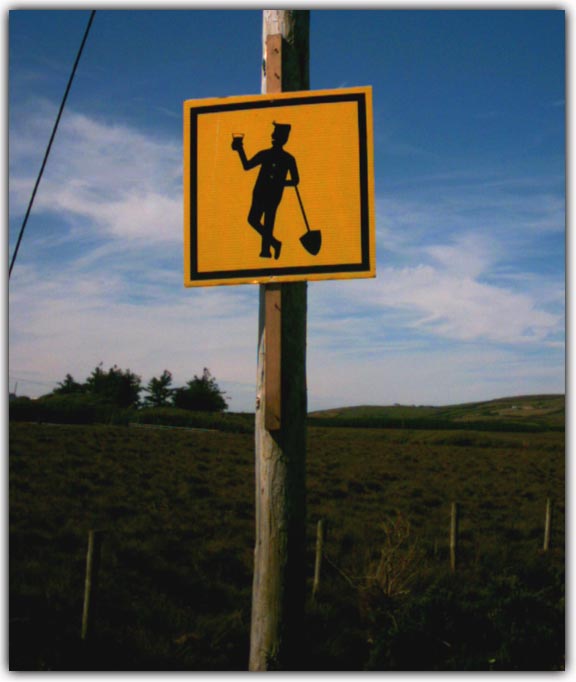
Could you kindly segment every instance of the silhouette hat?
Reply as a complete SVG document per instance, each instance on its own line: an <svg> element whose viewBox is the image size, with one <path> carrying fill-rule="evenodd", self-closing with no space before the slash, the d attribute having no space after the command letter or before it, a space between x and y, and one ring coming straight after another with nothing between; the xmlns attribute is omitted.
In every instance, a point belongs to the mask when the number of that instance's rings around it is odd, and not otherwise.
<svg viewBox="0 0 576 682"><path fill-rule="evenodd" d="M289 124L278 123L274 121L273 124L275 128L275 133L280 137L285 140L287 140L291 129L291 125Z"/></svg>

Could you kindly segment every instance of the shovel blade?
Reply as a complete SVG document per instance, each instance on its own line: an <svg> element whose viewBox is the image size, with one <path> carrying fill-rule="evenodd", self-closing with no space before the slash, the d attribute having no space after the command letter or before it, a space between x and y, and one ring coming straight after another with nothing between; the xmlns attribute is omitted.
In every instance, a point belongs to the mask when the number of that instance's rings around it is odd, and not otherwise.
<svg viewBox="0 0 576 682"><path fill-rule="evenodd" d="M321 232L317 230L306 232L300 239L302 246L312 255L316 255L319 253L321 246Z"/></svg>

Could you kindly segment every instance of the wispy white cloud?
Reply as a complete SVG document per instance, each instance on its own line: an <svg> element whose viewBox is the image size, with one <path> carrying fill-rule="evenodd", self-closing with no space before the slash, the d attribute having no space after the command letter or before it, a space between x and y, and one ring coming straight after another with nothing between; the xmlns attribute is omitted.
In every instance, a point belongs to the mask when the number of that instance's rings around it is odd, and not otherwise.
<svg viewBox="0 0 576 682"><path fill-rule="evenodd" d="M494 263L498 261L498 255L493 242L476 233L465 233L457 236L452 243L443 243L428 246L423 249L445 272L457 277L469 280L474 279L486 273Z"/></svg>
<svg viewBox="0 0 576 682"><path fill-rule="evenodd" d="M549 334L557 329L560 322L559 317L537 309L529 297L479 282L471 277L454 274L449 270L441 272L427 265L411 269L405 268L399 271L392 269L385 271L386 289L386 300L397 305L412 306L422 314L416 324L437 335L462 341L481 340L513 344L538 341L543 342Z"/></svg>
<svg viewBox="0 0 576 682"><path fill-rule="evenodd" d="M563 316L540 309L530 296L484 283L449 265L445 268L441 263L436 266L422 264L410 267L395 268L391 267L380 268L376 282L368 281L361 283L341 285L338 292L338 307L333 313L338 319L337 325L343 326L347 311L356 312L354 323L349 332L367 338L381 337L381 348L386 348L386 337L387 319L392 311L405 311L406 317L401 325L405 335L414 332L451 341L482 341L502 344L541 344L554 339L563 328ZM321 310L330 310L329 301L336 294L325 290L318 305Z"/></svg>
<svg viewBox="0 0 576 682"><path fill-rule="evenodd" d="M115 239L154 244L179 242L182 238L182 212L180 196L182 184L181 147L174 140L154 139L124 125L109 125L70 110L63 119L35 203L34 212L64 215L72 225L79 220L87 220L99 235ZM15 123L12 133L11 172L11 211L14 216L24 211L37 167L29 162L34 154L32 138L37 148L37 137L46 132L44 122L37 117L26 118ZM38 106L43 118L51 108L41 101Z"/></svg>

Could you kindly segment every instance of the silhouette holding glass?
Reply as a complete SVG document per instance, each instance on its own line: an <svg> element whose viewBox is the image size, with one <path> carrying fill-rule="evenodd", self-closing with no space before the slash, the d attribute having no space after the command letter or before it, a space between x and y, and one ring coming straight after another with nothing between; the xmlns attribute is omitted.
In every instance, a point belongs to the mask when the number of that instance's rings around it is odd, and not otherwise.
<svg viewBox="0 0 576 682"><path fill-rule="evenodd" d="M271 258L273 248L275 260L280 257L282 242L275 238L273 233L276 214L285 187L291 186L298 187L299 177L295 158L283 149L288 140L291 128L289 124L274 123L274 130L272 134L272 147L256 153L252 159L248 160L243 147L243 134L233 134L232 149L238 153L244 170L249 170L260 165L260 170L253 190L252 203L247 219L250 226L254 228L262 238L260 258Z"/></svg>

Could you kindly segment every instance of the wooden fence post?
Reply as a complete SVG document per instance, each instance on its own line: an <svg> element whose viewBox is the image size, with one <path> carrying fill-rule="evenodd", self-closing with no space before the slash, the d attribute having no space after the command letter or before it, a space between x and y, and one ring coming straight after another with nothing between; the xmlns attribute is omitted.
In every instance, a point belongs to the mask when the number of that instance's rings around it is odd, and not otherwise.
<svg viewBox="0 0 576 682"><path fill-rule="evenodd" d="M81 631L81 640L86 641L89 637L92 629L97 593L99 568L100 568L102 537L102 531L90 530L88 536L88 546L86 558L86 566L84 596Z"/></svg>
<svg viewBox="0 0 576 682"><path fill-rule="evenodd" d="M260 299L256 417L255 421L256 527L249 667L250 671L286 670L296 666L301 647L306 589L306 510L305 477L307 403L306 388L306 335L307 289L306 281L278 285L260 285ZM268 93L309 89L308 68L309 10L263 10L263 92Z"/></svg>
<svg viewBox="0 0 576 682"><path fill-rule="evenodd" d="M320 582L322 559L324 542L325 528L324 522L321 518L317 524L316 546L315 565L312 596L315 600L319 591Z"/></svg>
<svg viewBox="0 0 576 682"><path fill-rule="evenodd" d="M545 514L544 534L543 547L543 552L548 552L550 547L551 528L552 514L552 505L551 498L548 497L546 501Z"/></svg>
<svg viewBox="0 0 576 682"><path fill-rule="evenodd" d="M457 559L458 539L459 513L459 506L456 502L452 502L451 507L451 512L450 535L449 541L450 551L450 569L453 574L456 570Z"/></svg>

